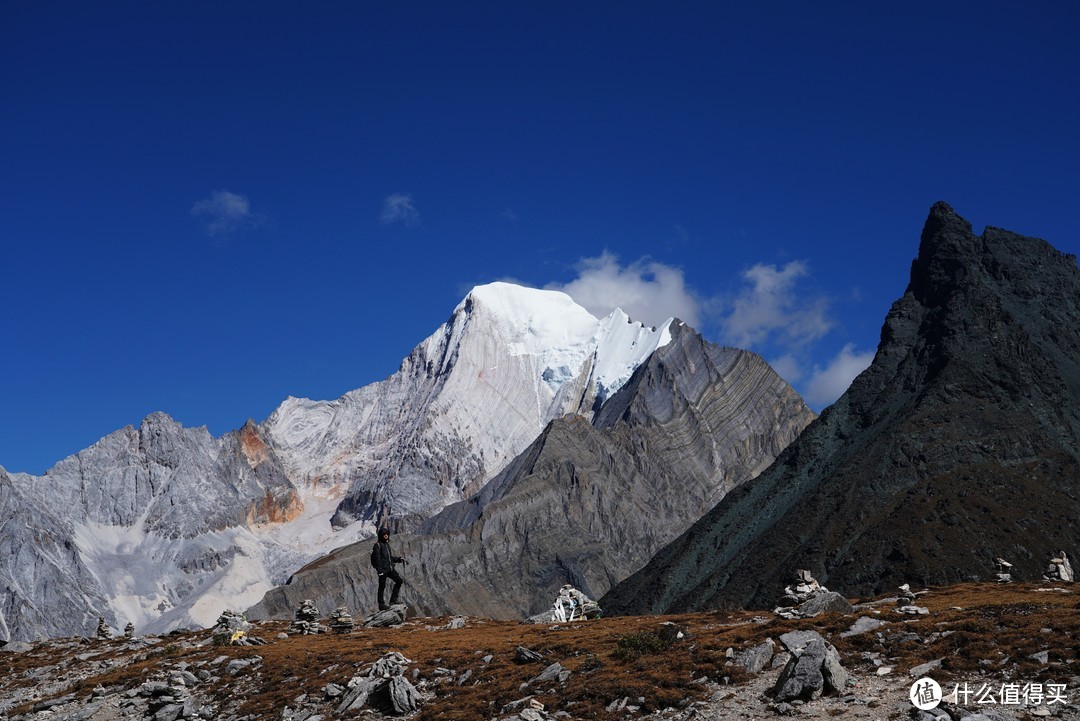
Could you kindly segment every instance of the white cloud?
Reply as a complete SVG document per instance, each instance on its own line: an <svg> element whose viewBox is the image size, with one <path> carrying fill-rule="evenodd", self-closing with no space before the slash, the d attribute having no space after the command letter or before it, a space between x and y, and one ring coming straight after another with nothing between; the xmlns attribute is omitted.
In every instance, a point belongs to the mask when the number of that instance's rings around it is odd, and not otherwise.
<svg viewBox="0 0 1080 721"><path fill-rule="evenodd" d="M700 303L686 287L681 269L643 258L623 268L616 255L605 251L600 257L582 259L577 266L579 277L565 284L551 283L546 288L565 292L594 315L603 318L618 306L634 320L650 325L658 325L674 315L696 329L700 321Z"/></svg>
<svg viewBox="0 0 1080 721"><path fill-rule="evenodd" d="M803 368L803 364L791 354L787 354L769 361L770 365L776 373L782 377L789 385L793 385L802 380L805 375Z"/></svg>
<svg viewBox="0 0 1080 721"><path fill-rule="evenodd" d="M804 399L812 406L821 408L832 403L844 393L856 377L871 364L875 355L874 351L856 353L853 344L848 343L824 368L815 366L813 373L805 385Z"/></svg>
<svg viewBox="0 0 1080 721"><path fill-rule="evenodd" d="M261 218L252 212L248 197L225 190L218 190L213 192L206 198L196 202L190 211L192 215L204 218L206 231L210 236L225 235L241 229L254 227L261 222Z"/></svg>
<svg viewBox="0 0 1080 721"><path fill-rule="evenodd" d="M387 225L397 222L401 222L407 227L415 227L421 224L420 214L416 207L410 194L395 193L386 197L383 202L383 207L379 219L382 224Z"/></svg>
<svg viewBox="0 0 1080 721"><path fill-rule="evenodd" d="M750 347L773 340L787 347L804 346L823 337L834 325L828 314L828 301L825 297L807 298L796 295L796 281L809 274L806 264L800 261L793 261L780 268L774 265L758 264L741 273L747 285L736 297L727 316L720 321L726 342L738 347Z"/></svg>

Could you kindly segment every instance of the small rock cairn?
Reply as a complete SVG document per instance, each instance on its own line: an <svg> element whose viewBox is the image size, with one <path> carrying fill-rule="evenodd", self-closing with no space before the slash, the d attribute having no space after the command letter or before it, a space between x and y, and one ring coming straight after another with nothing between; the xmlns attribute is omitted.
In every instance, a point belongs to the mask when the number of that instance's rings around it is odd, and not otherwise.
<svg viewBox="0 0 1080 721"><path fill-rule="evenodd" d="M1014 566L1003 558L995 558L995 564L997 565L998 569L996 577L998 583L1011 583L1013 579L1012 578L1010 569Z"/></svg>
<svg viewBox="0 0 1080 721"><path fill-rule="evenodd" d="M99 617L96 632L97 639L111 639L113 635L111 629L105 621L104 617Z"/></svg>
<svg viewBox="0 0 1080 721"><path fill-rule="evenodd" d="M912 592L909 584L907 582L898 588L899 594L898 593L896 612L907 615L929 615L929 610L925 607L921 607L915 604L916 598L916 594Z"/></svg>
<svg viewBox="0 0 1080 721"><path fill-rule="evenodd" d="M349 711L356 711L366 706L394 715L404 715L412 713L418 709L423 700L419 691L405 678L404 673L411 661L398 652L393 652L385 655L374 663L366 676L356 676L351 679L337 709L337 714L343 714Z"/></svg>
<svg viewBox="0 0 1080 721"><path fill-rule="evenodd" d="M355 626L355 622L345 606L339 606L331 615L331 620L330 629L336 634L344 634L351 633Z"/></svg>
<svg viewBox="0 0 1080 721"><path fill-rule="evenodd" d="M1043 576L1044 580L1058 582L1071 583L1075 581L1074 573L1066 553L1063 549L1054 557L1050 559L1048 567Z"/></svg>
<svg viewBox="0 0 1080 721"><path fill-rule="evenodd" d="M847 690L848 673L841 664L838 651L815 630L791 631L780 636L781 645L791 654L772 691L776 704L773 710L786 716L796 712L790 701L818 699L825 691L843 695Z"/></svg>
<svg viewBox="0 0 1080 721"><path fill-rule="evenodd" d="M783 618L791 619L803 617L797 607L819 593L827 591L812 575L810 571L805 569L800 569L795 571L795 582L785 587L781 604L773 612Z"/></svg>
<svg viewBox="0 0 1080 721"><path fill-rule="evenodd" d="M132 622L129 621L126 625L124 629L124 635L125 639L132 639L134 636L135 628Z"/></svg>
<svg viewBox="0 0 1080 721"><path fill-rule="evenodd" d="M786 619L804 618L831 611L849 612L852 608L843 596L824 587L814 578L809 570L800 569L795 572L795 582L785 588L781 606L774 609L774 613Z"/></svg>
<svg viewBox="0 0 1080 721"><path fill-rule="evenodd" d="M295 613L295 619L290 628L290 632L294 634L307 635L314 635L327 632L327 628L319 623L319 612L311 599L305 599Z"/></svg>
<svg viewBox="0 0 1080 721"><path fill-rule="evenodd" d="M226 610L221 614L212 630L212 639L215 646L250 646L265 645L265 640L248 634L252 626L242 613Z"/></svg>

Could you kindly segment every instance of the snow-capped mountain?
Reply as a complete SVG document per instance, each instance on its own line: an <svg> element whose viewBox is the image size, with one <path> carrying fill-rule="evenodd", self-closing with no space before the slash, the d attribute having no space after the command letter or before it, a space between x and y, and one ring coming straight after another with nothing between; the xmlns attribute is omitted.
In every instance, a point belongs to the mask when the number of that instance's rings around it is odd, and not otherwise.
<svg viewBox="0 0 1080 721"><path fill-rule="evenodd" d="M525 288L504 282L477 287L457 306L449 320L412 352L393 376L329 402L290 398L274 411L263 427L296 484L311 487L327 486L347 489L333 522L342 528L356 521L383 521L407 528L477 490L536 438L550 421L569 412L590 417L594 409L627 381L634 369L657 348L670 341L669 322L655 330L633 322L619 309L600 321L563 293Z"/></svg>
<svg viewBox="0 0 1080 721"><path fill-rule="evenodd" d="M165 631L181 625L210 625L225 608L247 608L307 561L371 534L376 522L389 520L399 527L414 525L475 491L531 443L551 420L568 413L590 417L653 351L670 341L669 323L655 329L635 323L619 310L599 320L561 293L495 283L474 289L435 333L416 347L393 376L328 402L289 398L266 420L216 439L204 428L184 428L163 413L151 414L138 428L126 427L49 469L42 477L0 471L0 640L89 633L101 615L117 629L132 621L140 633Z"/></svg>

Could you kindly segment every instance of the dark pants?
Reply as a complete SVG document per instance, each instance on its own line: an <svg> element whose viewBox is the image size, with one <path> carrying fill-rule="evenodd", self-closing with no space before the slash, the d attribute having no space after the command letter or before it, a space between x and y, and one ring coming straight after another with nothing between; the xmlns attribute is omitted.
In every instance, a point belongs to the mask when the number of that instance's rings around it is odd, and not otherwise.
<svg viewBox="0 0 1080 721"><path fill-rule="evenodd" d="M394 584L388 604L393 605L398 603L400 589L403 583L403 578L396 570L392 569L387 572L379 574L378 593L378 602L380 611L388 607L384 602L384 595L386 584L388 578L394 582Z"/></svg>

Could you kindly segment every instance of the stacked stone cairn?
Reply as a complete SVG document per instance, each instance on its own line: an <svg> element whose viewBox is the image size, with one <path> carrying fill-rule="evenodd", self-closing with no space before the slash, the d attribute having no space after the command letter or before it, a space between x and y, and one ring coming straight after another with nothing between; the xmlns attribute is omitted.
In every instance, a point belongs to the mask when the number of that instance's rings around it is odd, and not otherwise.
<svg viewBox="0 0 1080 721"><path fill-rule="evenodd" d="M929 615L929 609L915 605L916 593L912 592L909 584L906 583L898 588L899 594L898 593L896 612L907 615Z"/></svg>
<svg viewBox="0 0 1080 721"><path fill-rule="evenodd" d="M791 655L773 689L774 700L781 705L775 709L786 716L797 711L787 702L813 700L828 692L840 694L847 692L848 672L841 666L839 652L814 630L791 631L780 636L781 645Z"/></svg>
<svg viewBox="0 0 1080 721"><path fill-rule="evenodd" d="M421 693L405 678L404 674L411 661L398 652L392 652L383 656L372 665L366 676L356 676L349 681L347 690L337 708L338 715L351 711L357 711L366 705L384 713L398 716L410 714L418 709L422 701Z"/></svg>
<svg viewBox="0 0 1080 721"><path fill-rule="evenodd" d="M996 578L998 583L1011 583L1013 579L1012 578L1010 569L1014 566L1003 558L996 558L995 562L998 568Z"/></svg>
<svg viewBox="0 0 1080 721"><path fill-rule="evenodd" d="M96 636L100 639L112 639L112 631L103 617L99 617L98 623L96 631Z"/></svg>
<svg viewBox="0 0 1080 721"><path fill-rule="evenodd" d="M149 696L148 714L151 719L169 719L190 718L196 716L196 703L187 686L188 682L182 671L175 671L170 674L169 683L157 682L146 684L139 692L145 691Z"/></svg>
<svg viewBox="0 0 1080 721"><path fill-rule="evenodd" d="M774 613L784 618L792 619L812 617L824 612L833 611L849 612L852 607L843 596L824 587L814 578L809 570L799 568L796 572L795 582L785 588L782 605L774 609Z"/></svg>
<svg viewBox="0 0 1080 721"><path fill-rule="evenodd" d="M355 622L345 606L339 606L331 615L331 620L330 629L336 634L344 634L351 633L355 626Z"/></svg>
<svg viewBox="0 0 1080 721"><path fill-rule="evenodd" d="M1043 579L1049 581L1071 583L1075 581L1074 573L1066 553L1063 549L1054 557L1050 559L1047 570L1044 574Z"/></svg>
<svg viewBox="0 0 1080 721"><path fill-rule="evenodd" d="M326 633L328 629L319 622L319 612L311 599L305 599L295 613L295 619L290 628L290 633L304 635L316 635L320 633Z"/></svg>
<svg viewBox="0 0 1080 721"><path fill-rule="evenodd" d="M221 646L256 646L266 644L265 640L248 634L252 627L243 614L235 611L226 610L219 617L211 632L214 645Z"/></svg>
<svg viewBox="0 0 1080 721"><path fill-rule="evenodd" d="M134 636L135 628L132 622L128 622L124 629L124 637L127 639L132 639Z"/></svg>

